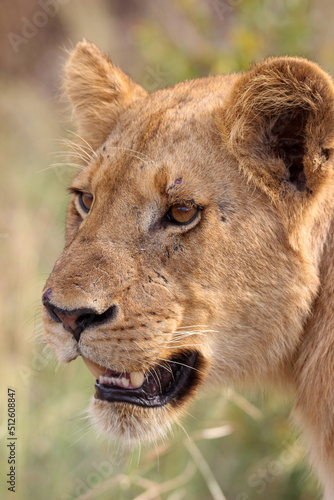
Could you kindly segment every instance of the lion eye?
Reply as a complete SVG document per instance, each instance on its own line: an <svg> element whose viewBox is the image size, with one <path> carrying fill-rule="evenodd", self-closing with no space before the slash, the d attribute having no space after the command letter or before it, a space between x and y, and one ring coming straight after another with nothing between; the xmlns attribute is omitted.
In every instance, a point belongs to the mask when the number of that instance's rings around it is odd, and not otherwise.
<svg viewBox="0 0 334 500"><path fill-rule="evenodd" d="M89 212L93 202L93 197L91 194L87 193L80 192L78 196L80 205L84 212L88 213Z"/></svg>
<svg viewBox="0 0 334 500"><path fill-rule="evenodd" d="M182 204L175 204L168 210L167 217L169 221L180 225L184 225L188 224L194 220L200 210L196 207L193 207Z"/></svg>

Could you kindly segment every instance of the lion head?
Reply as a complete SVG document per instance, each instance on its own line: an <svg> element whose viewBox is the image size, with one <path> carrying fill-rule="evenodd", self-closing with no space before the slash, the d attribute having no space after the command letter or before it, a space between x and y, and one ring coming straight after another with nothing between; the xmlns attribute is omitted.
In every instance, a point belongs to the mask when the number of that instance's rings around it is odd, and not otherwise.
<svg viewBox="0 0 334 500"><path fill-rule="evenodd" d="M81 355L96 380L91 412L99 427L110 435L130 441L153 440L164 435L204 384L228 385L242 383L261 383L289 377L319 285L319 264L329 222L327 214L333 201L331 155L333 140L333 87L328 76L314 64L299 58L273 58L255 66L245 73L192 80L149 94L127 76L93 45L84 41L76 46L65 68L65 89L72 103L81 139L78 148L86 160L72 184L66 226L66 245L45 286L43 293L43 317L46 338L60 362L68 362Z"/></svg>

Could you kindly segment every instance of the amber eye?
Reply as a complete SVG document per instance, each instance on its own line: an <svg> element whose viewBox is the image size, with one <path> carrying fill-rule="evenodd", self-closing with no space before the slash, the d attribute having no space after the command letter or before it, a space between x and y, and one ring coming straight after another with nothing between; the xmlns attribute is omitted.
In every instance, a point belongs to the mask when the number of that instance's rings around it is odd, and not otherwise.
<svg viewBox="0 0 334 500"><path fill-rule="evenodd" d="M80 205L83 211L87 213L89 212L93 202L93 197L92 195L88 193L80 192L78 195Z"/></svg>
<svg viewBox="0 0 334 500"><path fill-rule="evenodd" d="M167 215L167 219L171 222L181 225L186 225L193 221L197 215L200 210L196 207L192 206L188 206L184 204L176 204L169 208Z"/></svg>

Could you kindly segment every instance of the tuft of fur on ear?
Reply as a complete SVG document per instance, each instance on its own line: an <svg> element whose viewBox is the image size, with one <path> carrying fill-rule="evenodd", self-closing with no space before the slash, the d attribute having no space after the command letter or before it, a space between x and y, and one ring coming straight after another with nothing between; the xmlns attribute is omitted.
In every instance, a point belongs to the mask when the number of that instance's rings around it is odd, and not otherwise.
<svg viewBox="0 0 334 500"><path fill-rule="evenodd" d="M301 58L284 57L269 59L257 65L236 79L223 110L217 114L218 126L229 151L235 156L243 172L276 202L288 202L291 196L305 199L316 191L325 182L326 174L331 168L328 159L332 156L334 143L334 87L331 78L315 64Z"/></svg>
<svg viewBox="0 0 334 500"><path fill-rule="evenodd" d="M122 110L137 99L147 96L147 92L133 81L111 62L110 58L93 44L83 40L77 44L64 68L64 83L65 91L72 103L74 116L78 124L78 131L82 139L90 144L94 150L104 143Z"/></svg>

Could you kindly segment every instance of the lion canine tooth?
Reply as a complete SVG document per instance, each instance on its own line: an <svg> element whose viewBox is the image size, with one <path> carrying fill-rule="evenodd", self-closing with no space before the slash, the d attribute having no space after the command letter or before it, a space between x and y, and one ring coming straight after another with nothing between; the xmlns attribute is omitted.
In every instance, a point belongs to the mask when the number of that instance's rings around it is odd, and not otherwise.
<svg viewBox="0 0 334 500"><path fill-rule="evenodd" d="M99 379L99 376L102 376L106 369L94 362L82 356L82 358L85 364L89 370L94 376L97 379Z"/></svg>
<svg viewBox="0 0 334 500"><path fill-rule="evenodd" d="M130 375L130 379L133 387L135 388L139 388L143 383L145 379L144 374L141 372L131 372Z"/></svg>

